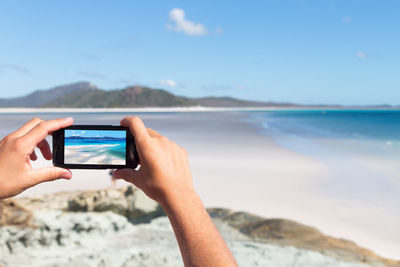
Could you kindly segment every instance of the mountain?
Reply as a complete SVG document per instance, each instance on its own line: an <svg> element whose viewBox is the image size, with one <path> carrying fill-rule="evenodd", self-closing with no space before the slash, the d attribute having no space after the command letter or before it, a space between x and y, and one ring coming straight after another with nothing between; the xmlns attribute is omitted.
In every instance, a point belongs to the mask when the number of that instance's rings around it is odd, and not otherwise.
<svg viewBox="0 0 400 267"><path fill-rule="evenodd" d="M42 107L46 105L46 104L66 95L73 93L81 93L92 90L95 90L97 87L88 82L78 82L76 83L59 86L46 90L37 90L25 96L17 97L16 98L2 99L0 97L0 107Z"/></svg>
<svg viewBox="0 0 400 267"><path fill-rule="evenodd" d="M177 243L168 219L160 206L136 188L130 186L125 188L57 193L50 195L14 198L0 201L0 266L55 266L60 267L83 266L108 266L115 267L142 266L183 266ZM219 231L231 249L240 266L275 266L279 267L304 266L367 267L400 267L400 262L384 258L350 241L325 235L315 228L287 219L265 218L245 212L239 212L221 208L209 208L207 210Z"/></svg>
<svg viewBox="0 0 400 267"><path fill-rule="evenodd" d="M160 107L183 106L190 106L190 101L188 98L176 96L164 90L148 88L148 87L135 86L133 87L128 87L124 89L108 90L103 90L99 89L91 90L76 91L58 98L43 105L45 107L64 107L87 108L94 108L133 107Z"/></svg>
<svg viewBox="0 0 400 267"><path fill-rule="evenodd" d="M216 107L294 107L299 105L287 103L263 102L242 100L230 97L213 97L191 98L175 95L165 90L139 86L132 86L124 89L106 90L100 89L88 82L80 82L71 84L59 86L46 90L38 90L25 96L7 99L0 99L0 107L41 107L88 108L147 107L184 107L193 106Z"/></svg>

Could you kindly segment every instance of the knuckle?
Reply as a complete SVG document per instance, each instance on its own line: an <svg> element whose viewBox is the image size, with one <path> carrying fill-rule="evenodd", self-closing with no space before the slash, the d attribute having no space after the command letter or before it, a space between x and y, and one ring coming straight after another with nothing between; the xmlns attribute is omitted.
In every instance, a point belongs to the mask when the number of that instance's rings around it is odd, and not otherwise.
<svg viewBox="0 0 400 267"><path fill-rule="evenodd" d="M127 122L128 125L132 125L136 124L135 119L137 117L129 116L125 118L124 121Z"/></svg>
<svg viewBox="0 0 400 267"><path fill-rule="evenodd" d="M141 123L141 119L139 117L133 116L135 117L130 117L130 119L131 123L136 124Z"/></svg>
<svg viewBox="0 0 400 267"><path fill-rule="evenodd" d="M7 143L11 141L12 137L11 135L9 135L5 136L2 140L1 143Z"/></svg>
<svg viewBox="0 0 400 267"><path fill-rule="evenodd" d="M14 145L14 148L18 151L22 151L24 150L26 146L24 141L20 138L17 138L14 142L13 147Z"/></svg>
<svg viewBox="0 0 400 267"><path fill-rule="evenodd" d="M47 123L43 121L39 123L36 125L36 128L41 132L47 132Z"/></svg>
<svg viewBox="0 0 400 267"><path fill-rule="evenodd" d="M46 122L42 121L38 123L37 127L39 127L41 129L46 129Z"/></svg>
<svg viewBox="0 0 400 267"><path fill-rule="evenodd" d="M55 170L54 168L50 170L50 173L48 178L50 178L47 180L51 181L55 180L57 177L57 173L56 168Z"/></svg>
<svg viewBox="0 0 400 267"><path fill-rule="evenodd" d="M128 116L123 119L126 121L131 122L131 121L133 117L132 116Z"/></svg>
<svg viewBox="0 0 400 267"><path fill-rule="evenodd" d="M31 121L31 122L38 123L42 122L43 120L38 117L34 117Z"/></svg>

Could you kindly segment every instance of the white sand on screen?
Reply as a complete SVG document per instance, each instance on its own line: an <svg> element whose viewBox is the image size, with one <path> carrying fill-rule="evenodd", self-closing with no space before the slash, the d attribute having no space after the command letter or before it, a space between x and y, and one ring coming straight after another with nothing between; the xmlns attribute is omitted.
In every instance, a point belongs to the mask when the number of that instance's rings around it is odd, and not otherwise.
<svg viewBox="0 0 400 267"><path fill-rule="evenodd" d="M125 165L125 159L117 158L119 157L107 153L105 149L108 147L118 146L116 145L77 145L73 146L65 146L65 163L70 164L108 164Z"/></svg>

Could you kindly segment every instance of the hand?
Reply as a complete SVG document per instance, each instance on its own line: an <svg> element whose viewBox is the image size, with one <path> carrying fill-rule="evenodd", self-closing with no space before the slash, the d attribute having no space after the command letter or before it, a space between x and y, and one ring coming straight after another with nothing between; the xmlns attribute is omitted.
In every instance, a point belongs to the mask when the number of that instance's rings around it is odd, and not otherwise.
<svg viewBox="0 0 400 267"><path fill-rule="evenodd" d="M174 230L185 266L238 266L231 252L211 220L199 197L194 191L187 154L185 150L153 130L146 128L141 120L136 117L127 117L121 121L121 125L129 127L135 138L141 165L138 171L131 169L121 169L114 172L114 178L121 178L134 184L141 189L149 196L160 203L167 215Z"/></svg>
<svg viewBox="0 0 400 267"><path fill-rule="evenodd" d="M70 126L73 122L73 118L60 119L48 121L43 121L36 118L27 123L19 129L4 138L0 143L0 199L11 197L20 193L28 188L40 183L54 180L62 178L69 179L73 176L70 171L66 169L54 167L48 167L37 169L33 169L29 160L36 160L37 156L34 150L35 146L39 148L45 160L52 160L52 154L48 142L44 139L47 135L56 130Z"/></svg>
<svg viewBox="0 0 400 267"><path fill-rule="evenodd" d="M131 169L121 169L114 172L114 178L120 178L132 183L142 190L151 198L162 204L169 197L176 199L194 192L188 158L186 150L180 147L155 131L145 127L141 119L137 117L126 117L121 122L121 126L129 127L135 139L136 145L140 159L140 167L138 171Z"/></svg>

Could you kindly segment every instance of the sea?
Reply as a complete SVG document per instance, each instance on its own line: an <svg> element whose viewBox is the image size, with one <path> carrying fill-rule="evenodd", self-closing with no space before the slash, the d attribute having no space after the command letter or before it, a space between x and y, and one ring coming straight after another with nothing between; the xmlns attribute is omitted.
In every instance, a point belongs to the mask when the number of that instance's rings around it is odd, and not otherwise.
<svg viewBox="0 0 400 267"><path fill-rule="evenodd" d="M248 113L253 114L251 117L264 128L266 132L276 137L283 136L289 136L309 139L316 138L332 139L373 140L381 142L382 148L386 149L397 148L400 143L400 110L294 110L286 110L288 111L253 112Z"/></svg>
<svg viewBox="0 0 400 267"><path fill-rule="evenodd" d="M248 112L248 119L257 127L261 133L270 137L281 146L290 150L317 160L330 168L331 176L335 179L324 179L320 184L320 194L329 197L336 197L361 202L366 205L377 206L391 214L400 213L400 110L280 110L282 111Z"/></svg>

